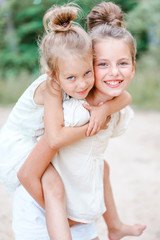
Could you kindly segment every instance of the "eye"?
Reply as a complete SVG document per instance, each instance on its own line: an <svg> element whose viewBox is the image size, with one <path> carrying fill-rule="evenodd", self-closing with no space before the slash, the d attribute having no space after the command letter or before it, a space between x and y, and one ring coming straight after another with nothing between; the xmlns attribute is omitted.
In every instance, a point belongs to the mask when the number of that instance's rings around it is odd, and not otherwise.
<svg viewBox="0 0 160 240"><path fill-rule="evenodd" d="M108 67L110 65L105 62L100 62L99 64L98 62L98 66L103 67Z"/></svg>
<svg viewBox="0 0 160 240"><path fill-rule="evenodd" d="M122 66L124 66L128 65L128 62L124 61L122 62L120 62L121 67Z"/></svg>
<svg viewBox="0 0 160 240"><path fill-rule="evenodd" d="M100 66L106 66L106 63L102 62L102 63L97 64Z"/></svg>
<svg viewBox="0 0 160 240"><path fill-rule="evenodd" d="M67 78L68 80L72 81L76 78L73 76L71 76Z"/></svg>
<svg viewBox="0 0 160 240"><path fill-rule="evenodd" d="M85 74L85 76L89 76L91 73L91 71L87 71Z"/></svg>

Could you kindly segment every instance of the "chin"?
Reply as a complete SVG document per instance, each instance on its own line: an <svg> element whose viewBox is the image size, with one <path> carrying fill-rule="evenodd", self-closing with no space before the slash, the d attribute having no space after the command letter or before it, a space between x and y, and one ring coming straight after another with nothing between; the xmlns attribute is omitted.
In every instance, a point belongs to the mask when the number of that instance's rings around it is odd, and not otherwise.
<svg viewBox="0 0 160 240"><path fill-rule="evenodd" d="M111 94L112 99L113 97L117 97L121 95L124 90L120 91L116 91L115 93Z"/></svg>
<svg viewBox="0 0 160 240"><path fill-rule="evenodd" d="M77 97L78 100L83 100L87 97L85 96L80 96L82 97Z"/></svg>

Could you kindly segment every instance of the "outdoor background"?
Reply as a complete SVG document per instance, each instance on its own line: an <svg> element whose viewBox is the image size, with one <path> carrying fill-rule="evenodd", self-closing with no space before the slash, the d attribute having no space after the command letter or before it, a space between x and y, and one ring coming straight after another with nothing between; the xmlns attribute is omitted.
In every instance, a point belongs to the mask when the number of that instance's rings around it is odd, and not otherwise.
<svg viewBox="0 0 160 240"><path fill-rule="evenodd" d="M16 102L18 98L24 90L40 73L39 56L37 44L38 39L43 35L43 30L42 19L46 10L54 4L62 4L69 1L53 0L29 0L25 1L13 0L0 0L0 82L0 103L4 105ZM120 5L126 14L126 21L128 29L131 31L137 42L137 58L136 75L129 88L129 90L132 94L133 98L133 104L142 109L151 109L160 110L160 82L159 78L160 74L160 0L115 0L114 2ZM102 0L77 0L73 1L80 5L84 12L78 20L82 26L86 28L86 17L92 7Z"/></svg>
<svg viewBox="0 0 160 240"><path fill-rule="evenodd" d="M134 237L127 237L126 240L160 240L160 209L159 205L160 197L160 193L159 189L160 183L160 0L115 0L114 2L120 5L126 14L125 16L127 27L136 39L137 43L137 54L136 75L132 81L128 90L132 95L132 106L135 111L135 117L126 133L121 137L112 139L106 153L105 157L110 165L110 176L116 203L121 219L126 223L130 224L139 223L146 224L147 228L143 235L138 238ZM6 120L14 104L28 85L40 75L39 55L37 44L38 39L43 35L43 30L42 19L46 10L54 4L61 4L69 1L39 0L28 0L24 1L16 0L0 0L0 128ZM12 214L12 204L13 194L7 194L0 183L0 240L14 240L11 228ZM79 3L84 12L78 20L80 24L86 28L86 17L92 7L96 4L101 2L101 0L78 0L73 2ZM107 229L101 217L96 224L99 235L101 240L107 240Z"/></svg>

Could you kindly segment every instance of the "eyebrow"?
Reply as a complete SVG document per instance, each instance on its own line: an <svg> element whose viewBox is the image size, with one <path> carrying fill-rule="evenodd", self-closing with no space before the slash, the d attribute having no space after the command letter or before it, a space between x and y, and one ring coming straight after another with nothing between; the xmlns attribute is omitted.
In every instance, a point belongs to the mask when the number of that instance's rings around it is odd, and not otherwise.
<svg viewBox="0 0 160 240"><path fill-rule="evenodd" d="M111 61L109 59L105 58L95 58L95 61ZM120 60L129 60L129 58L128 57L124 57L119 59L118 58L118 62Z"/></svg>
<svg viewBox="0 0 160 240"><path fill-rule="evenodd" d="M66 73L62 75L65 77L72 76L76 76L78 74L76 73ZM91 67L89 68L85 71L85 73L89 71L92 71Z"/></svg>
<svg viewBox="0 0 160 240"><path fill-rule="evenodd" d="M72 76L74 76L77 74L73 73L66 73L62 75L65 77Z"/></svg>
<svg viewBox="0 0 160 240"><path fill-rule="evenodd" d="M124 58L118 59L121 60L131 60L127 57L122 57Z"/></svg>
<svg viewBox="0 0 160 240"><path fill-rule="evenodd" d="M108 59L100 58L96 58L95 56L95 60L99 61L103 61L101 60L105 61Z"/></svg>

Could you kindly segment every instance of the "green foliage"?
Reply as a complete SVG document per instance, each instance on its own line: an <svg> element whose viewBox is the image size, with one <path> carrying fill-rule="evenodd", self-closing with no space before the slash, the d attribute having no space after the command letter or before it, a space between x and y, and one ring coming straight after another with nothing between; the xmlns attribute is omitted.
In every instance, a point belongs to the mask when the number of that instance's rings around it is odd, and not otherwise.
<svg viewBox="0 0 160 240"><path fill-rule="evenodd" d="M43 32L43 28L42 19L45 12L50 7L54 4L60 5L69 1L47 0L29 0L25 1L13 0L5 0L3 5L0 8L0 32L1 36L3 36L0 40L0 76L5 79L8 75L8 70L14 74L18 74L21 70L26 70L31 73L36 71L39 67L38 60L38 53L37 40L39 36L42 36ZM84 13L77 19L81 25L86 27L86 17L89 12L94 5L101 2L101 0L75 0L74 2L80 5ZM131 9L136 5L136 1L130 1L118 0L114 1L120 4L125 11L129 11Z"/></svg>
<svg viewBox="0 0 160 240"><path fill-rule="evenodd" d="M127 21L127 26L136 38L137 42L137 47L139 56L143 51L150 49L149 48L153 45L157 46L159 45L160 47L160 30L159 26L160 20L160 0L148 1L150 0L141 0L139 4L128 14Z"/></svg>
<svg viewBox="0 0 160 240"><path fill-rule="evenodd" d="M0 103L14 103L24 90L30 83L34 79L38 76L39 66L39 57L37 44L37 40L43 33L43 28L42 19L46 10L54 4L60 5L70 1L54 0L29 0L25 1L13 0L3 0L3 6L0 0L0 84ZM136 76L129 88L133 97L133 103L144 108L160 109L159 105L160 99L160 83L159 78L160 72L159 68L160 56L160 30L159 26L160 20L160 0L156 0L152 1L148 0L114 0L114 2L120 6L126 14L126 18L127 26L137 40L138 58ZM79 23L84 27L86 27L86 17L93 6L101 2L103 0L75 0L73 1L82 7L83 13L78 19Z"/></svg>
<svg viewBox="0 0 160 240"><path fill-rule="evenodd" d="M142 108L151 109L155 109L160 110L160 83L159 79L160 73L159 65L160 59L160 30L159 26L160 20L160 0L148 1L150 0L141 0L139 4L128 14L127 23L128 21L128 27L131 31L135 37L137 42L138 56L136 75L135 79L132 82L129 89L133 97L133 103L138 106Z"/></svg>

